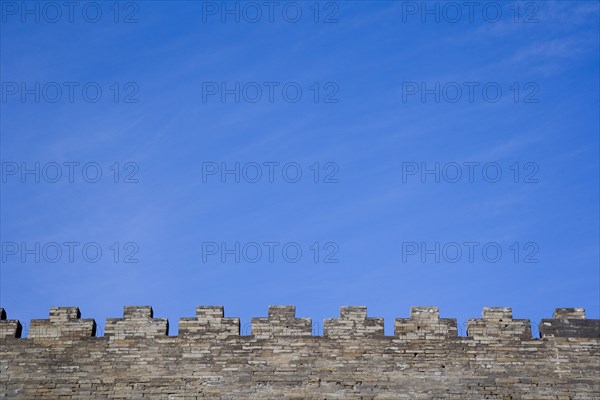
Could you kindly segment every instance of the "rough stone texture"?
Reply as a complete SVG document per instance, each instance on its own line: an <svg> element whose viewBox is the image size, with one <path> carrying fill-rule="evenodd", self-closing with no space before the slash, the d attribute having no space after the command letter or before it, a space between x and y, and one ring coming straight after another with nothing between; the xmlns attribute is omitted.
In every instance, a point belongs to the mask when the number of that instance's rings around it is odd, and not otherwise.
<svg viewBox="0 0 600 400"><path fill-rule="evenodd" d="M181 318L179 321L179 336L186 337L195 337L198 339L224 339L231 336L240 336L240 318L224 318L224 308L221 306L198 306L196 309L196 318Z"/></svg>
<svg viewBox="0 0 600 400"><path fill-rule="evenodd" d="M457 323L456 319L439 319L439 307L411 307L411 314L409 319L395 319L395 334L397 337L411 339L444 339L450 337L455 337L458 335L457 328Z"/></svg>
<svg viewBox="0 0 600 400"><path fill-rule="evenodd" d="M330 338L343 339L372 337L384 336L384 322L383 318L367 318L367 309L363 306L348 306L340 308L340 319L328 319L324 320L324 336Z"/></svg>
<svg viewBox="0 0 600 400"><path fill-rule="evenodd" d="M139 336L147 338L158 336L164 336L168 335L168 320L164 318L162 319L154 319L152 307L148 306L124 306L124 318L121 319L113 318L106 319L105 336L114 339L121 339Z"/></svg>
<svg viewBox="0 0 600 400"><path fill-rule="evenodd" d="M268 318L252 318L252 335L258 339L266 339L278 337L293 336L312 336L312 320L309 318L295 318L295 306L269 306Z"/></svg>
<svg viewBox="0 0 600 400"><path fill-rule="evenodd" d="M547 337L551 336L560 337L593 337L597 337L600 330L600 320L586 320L584 309L580 308L559 308L555 311L553 319L543 319L539 325L539 329L540 333Z"/></svg>
<svg viewBox="0 0 600 400"><path fill-rule="evenodd" d="M75 307L52 307L50 310L50 315L48 320L31 320L28 338L58 338L70 337L74 339L78 337L86 337L95 336L96 328L96 322L92 319L80 319L81 314L79 308Z"/></svg>
<svg viewBox="0 0 600 400"><path fill-rule="evenodd" d="M4 308L0 308L0 339L9 338L20 338L22 331L22 326L18 320L7 320L7 316L6 312Z"/></svg>
<svg viewBox="0 0 600 400"><path fill-rule="evenodd" d="M532 338L528 320L513 320L509 308L485 308L482 319L469 320L467 337L456 336L456 319L440 319L437 307L412 307L410 318L395 319L395 336L384 336L382 318L367 318L366 307L343 307L339 319L325 320L323 337L312 337L310 319L296 318L294 307L270 307L268 318L253 318L252 336L239 336L239 318L224 318L223 307L197 307L196 318L181 318L179 336L168 336L168 320L153 318L151 307L126 307L123 319L107 319L105 337L95 337L88 320L81 320L77 308L52 308L49 320L34 322L37 327L50 327L44 333L20 339L19 322L6 320L6 313L0 309L0 397L27 399L394 399L518 400L600 400L600 320L586 320L582 309L558 309L553 318L541 322L542 339Z"/></svg>
<svg viewBox="0 0 600 400"><path fill-rule="evenodd" d="M483 311L483 319L472 319L467 322L467 335L479 341L494 341L501 338L512 339L530 339L532 335L530 321L528 320L516 320L512 319L512 309L507 307L485 307Z"/></svg>

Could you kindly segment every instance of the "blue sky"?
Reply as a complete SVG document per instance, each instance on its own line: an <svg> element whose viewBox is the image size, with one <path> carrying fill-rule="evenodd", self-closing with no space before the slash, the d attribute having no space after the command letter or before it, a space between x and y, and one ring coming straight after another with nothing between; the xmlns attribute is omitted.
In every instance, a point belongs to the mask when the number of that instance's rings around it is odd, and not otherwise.
<svg viewBox="0 0 600 400"><path fill-rule="evenodd" d="M281 3L270 20L263 4L259 18L246 3L228 2L232 14L225 13L220 2L149 2L119 3L118 15L109 3L95 3L58 16L46 3L28 2L29 15L19 2L2 2L1 47L2 114L1 121L1 303L11 319L47 318L49 306L75 306L102 326L106 317L121 317L123 305L153 305L156 316L169 318L174 333L178 318L193 316L196 305L224 305L227 316L241 317L244 325L254 316L266 315L268 304L297 305L297 314L322 326L322 319L338 316L340 305L367 305L370 317L385 317L387 334L392 334L394 318L407 316L411 305L438 305L443 317L458 318L460 323L480 316L483 306L512 306L515 318L548 319L556 307L585 307L589 318L600 318L599 225L599 86L599 2L554 2L484 3L472 13L462 5L457 15L443 3L399 2L374 1L320 2L317 16L313 2ZM220 172L239 166L240 176ZM254 180L257 165L263 175Z"/></svg>

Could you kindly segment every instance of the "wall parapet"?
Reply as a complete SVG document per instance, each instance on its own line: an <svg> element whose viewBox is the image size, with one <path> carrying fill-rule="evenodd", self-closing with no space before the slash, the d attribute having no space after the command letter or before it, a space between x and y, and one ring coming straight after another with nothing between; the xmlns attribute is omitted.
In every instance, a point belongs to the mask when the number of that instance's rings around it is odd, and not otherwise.
<svg viewBox="0 0 600 400"><path fill-rule="evenodd" d="M582 338L597 337L600 330L600 319L590 320L586 319L584 308L557 308L554 313L553 319L542 319L539 325L539 329L541 337L567 337Z"/></svg>
<svg viewBox="0 0 600 400"><path fill-rule="evenodd" d="M161 318L157 319L153 318L153 309L149 306L124 306L123 318L107 318L105 328L105 336L114 339L123 339L131 337L136 337L140 336L145 337L167 336L169 324L167 318Z"/></svg>
<svg viewBox="0 0 600 400"><path fill-rule="evenodd" d="M405 340L449 340L457 338L488 342L507 340L532 340L531 322L527 319L513 319L511 307L484 307L481 318L469 319L467 323L467 337L458 336L457 320L452 318L440 318L439 308L432 306L411 307L409 318L398 318L394 320L394 338ZM196 317L180 319L178 337L202 340L220 340L249 337L257 339L271 339L281 337L313 337L312 320L308 318L296 318L296 306L269 306L267 317L252 318L252 331L250 336L240 336L240 318L225 317L224 306L196 306ZM79 307L51 307L48 319L31 319L27 339L78 339L96 336L96 323L94 319L82 319ZM124 306L123 318L107 318L103 337L113 340L135 337L155 338L168 336L169 322L167 318L154 318L152 306ZM345 306L340 308L340 318L324 319L323 338L336 339L351 339L389 337L384 335L384 319L367 317L367 308L363 306ZM600 319L586 319L584 308L556 308L552 319L543 319L539 324L540 338L600 338ZM5 308L0 308L0 339L20 339L23 329L19 320L8 320Z"/></svg>
<svg viewBox="0 0 600 400"><path fill-rule="evenodd" d="M20 321L16 320L7 320L7 316L6 312L4 308L0 308L0 339L11 338L20 338L22 333L22 327Z"/></svg>
<svg viewBox="0 0 600 400"><path fill-rule="evenodd" d="M394 330L397 337L409 339L444 339L458 336L457 320L447 318L439 319L439 307L424 307L411 307L410 318L400 318L395 320Z"/></svg>
<svg viewBox="0 0 600 400"><path fill-rule="evenodd" d="M296 318L296 306L268 306L268 318L252 318L252 336L261 339L268 339L277 337L294 336L312 336L312 320L309 318Z"/></svg>
<svg viewBox="0 0 600 400"><path fill-rule="evenodd" d="M169 321L165 318L155 318L152 307L124 307L122 318L107 318L104 337L94 337L94 320L82 319L78 307L52 307L48 320L32 320L29 338L20 338L19 321L6 319L6 311L0 309L0 397L10 399L201 399L348 399L414 399L469 400L493 399L600 400L598 380L600 352L599 320L586 320L583 309L556 309L554 318L541 320L542 338L532 338L528 320L514 319L510 308L485 308L482 317L468 320L468 336L457 336L457 319L441 318L438 307L411 307L409 318L394 319L395 335L385 336L383 318L368 317L367 308L362 306L341 307L339 318L325 319L323 336L312 336L312 319L297 317L294 306L270 306L266 317L252 318L252 335L240 335L240 319L227 316L222 306L197 306L195 317L180 319L178 336L168 336Z"/></svg>
<svg viewBox="0 0 600 400"><path fill-rule="evenodd" d="M324 320L324 336L331 338L345 339L367 337L384 337L384 322L383 318L367 318L367 307L363 306L345 306L340 308L340 318Z"/></svg>
<svg viewBox="0 0 600 400"><path fill-rule="evenodd" d="M240 318L224 318L224 306L196 306L196 318L181 318L179 321L179 336L184 337L197 337L203 339L225 339L234 336L240 336Z"/></svg>
<svg viewBox="0 0 600 400"><path fill-rule="evenodd" d="M83 337L90 337L96 335L96 323L94 319L81 319L81 314L78 307L51 307L49 315L49 319L33 319L30 324L28 338L68 338L75 339Z"/></svg>
<svg viewBox="0 0 600 400"><path fill-rule="evenodd" d="M481 319L470 319L467 324L467 336L472 337L477 340L490 340L505 339L526 340L532 337L530 320L526 319L513 319L512 314L512 309L508 307L484 307Z"/></svg>

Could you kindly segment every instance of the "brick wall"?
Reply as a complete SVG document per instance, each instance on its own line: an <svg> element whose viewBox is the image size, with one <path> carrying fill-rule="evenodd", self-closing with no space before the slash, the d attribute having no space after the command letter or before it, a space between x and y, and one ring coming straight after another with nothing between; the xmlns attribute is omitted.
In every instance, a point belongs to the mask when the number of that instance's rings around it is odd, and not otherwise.
<svg viewBox="0 0 600 400"><path fill-rule="evenodd" d="M5 311L0 308L0 397L11 398L81 399L98 398L125 399L461 399L600 400L600 320L585 319L584 309L557 309L552 319L543 319L539 325L540 338L532 338L530 320L514 320L510 308L485 308L481 319L468 320L466 336L458 336L456 319L440 318L438 307L412 307L410 318L395 319L395 336L384 336L383 318L368 318L366 307L342 307L339 318L324 320L324 336L312 336L312 321L308 318L296 318L294 306L269 307L268 318L253 318L251 336L240 336L240 319L224 316L223 306L204 306L196 308L196 317L180 319L178 336L168 336L169 322L163 318L154 318L152 307L125 307L123 318L108 318L104 336L96 337L96 322L92 319L81 319L77 307L52 307L48 320L31 320L27 338L20 338L22 329L18 320L7 320Z"/></svg>

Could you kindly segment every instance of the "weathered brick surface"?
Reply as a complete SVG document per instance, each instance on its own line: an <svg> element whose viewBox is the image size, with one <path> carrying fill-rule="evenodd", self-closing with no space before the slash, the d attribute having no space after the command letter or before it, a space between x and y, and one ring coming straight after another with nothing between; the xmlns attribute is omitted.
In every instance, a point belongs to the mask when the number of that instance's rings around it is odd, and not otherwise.
<svg viewBox="0 0 600 400"><path fill-rule="evenodd" d="M511 308L503 307L485 307L483 311L483 319L472 319L468 321L467 328L467 335L481 341L489 340L494 341L498 338L516 339L520 338L526 340L532 337L530 320L514 320L512 317L512 312Z"/></svg>
<svg viewBox="0 0 600 400"><path fill-rule="evenodd" d="M35 324L50 327L43 335L22 338L14 331L17 321L10 321L1 313L0 332L9 332L0 338L0 397L27 399L438 399L475 400L491 399L514 400L600 400L600 337L598 320L586 320L582 311L557 311L549 326L542 338L532 338L528 322L512 319L512 312L506 308L485 309L483 318L469 321L467 337L456 336L456 320L440 318L436 307L413 307L410 318L395 320L395 336L383 336L383 319L367 317L365 307L343 307L340 318L325 321L324 337L311 336L309 319L296 318L294 307L271 307L267 318L254 318L252 336L239 336L239 318L225 318L222 307L198 307L195 318L181 319L179 336L168 336L168 320L153 318L151 307L126 307L123 319L108 319L105 337L95 337L88 320L81 320L78 310L71 308L53 308L49 320ZM580 330L572 321L586 321ZM60 320L66 325L57 330Z"/></svg>
<svg viewBox="0 0 600 400"><path fill-rule="evenodd" d="M295 306L270 306L268 318L252 318L252 335L258 339L264 339L285 336L312 336L312 320L309 318L295 318Z"/></svg>
<svg viewBox="0 0 600 400"><path fill-rule="evenodd" d="M147 338L158 336L164 336L168 335L168 319L154 319L152 307L148 306L126 306L124 309L124 318L110 318L106 320L105 332L105 336L114 339L121 339L139 336Z"/></svg>
<svg viewBox="0 0 600 400"><path fill-rule="evenodd" d="M324 336L331 338L344 339L368 337L376 337L384 335L384 322L383 318L367 318L367 309L363 306L347 306L340 309L340 318L336 319L326 319L324 322Z"/></svg>
<svg viewBox="0 0 600 400"><path fill-rule="evenodd" d="M92 319L80 319L80 310L76 307L51 307L49 319L45 320L31 320L28 338L54 338L59 339L68 336L72 338L79 337L86 337L95 336L96 328L96 322Z"/></svg>
<svg viewBox="0 0 600 400"><path fill-rule="evenodd" d="M7 315L4 308L0 308L0 339L9 338L17 338L21 337L22 327L18 320L7 320Z"/></svg>
<svg viewBox="0 0 600 400"><path fill-rule="evenodd" d="M181 318L179 321L179 335L187 337L195 337L199 339L224 339L230 336L240 336L240 322L239 318L224 318L224 308L221 306L198 306L196 310L196 318Z"/></svg>
<svg viewBox="0 0 600 400"><path fill-rule="evenodd" d="M546 337L552 336L561 337L591 337L600 330L600 320L589 320L585 319L585 314L583 308L560 308L555 311L553 319L543 319L539 325L539 331Z"/></svg>
<svg viewBox="0 0 600 400"><path fill-rule="evenodd" d="M437 339L442 340L448 337L455 337L458 335L456 319L439 319L439 307L411 307L411 317L407 319L395 319L395 336L402 337L409 339Z"/></svg>

